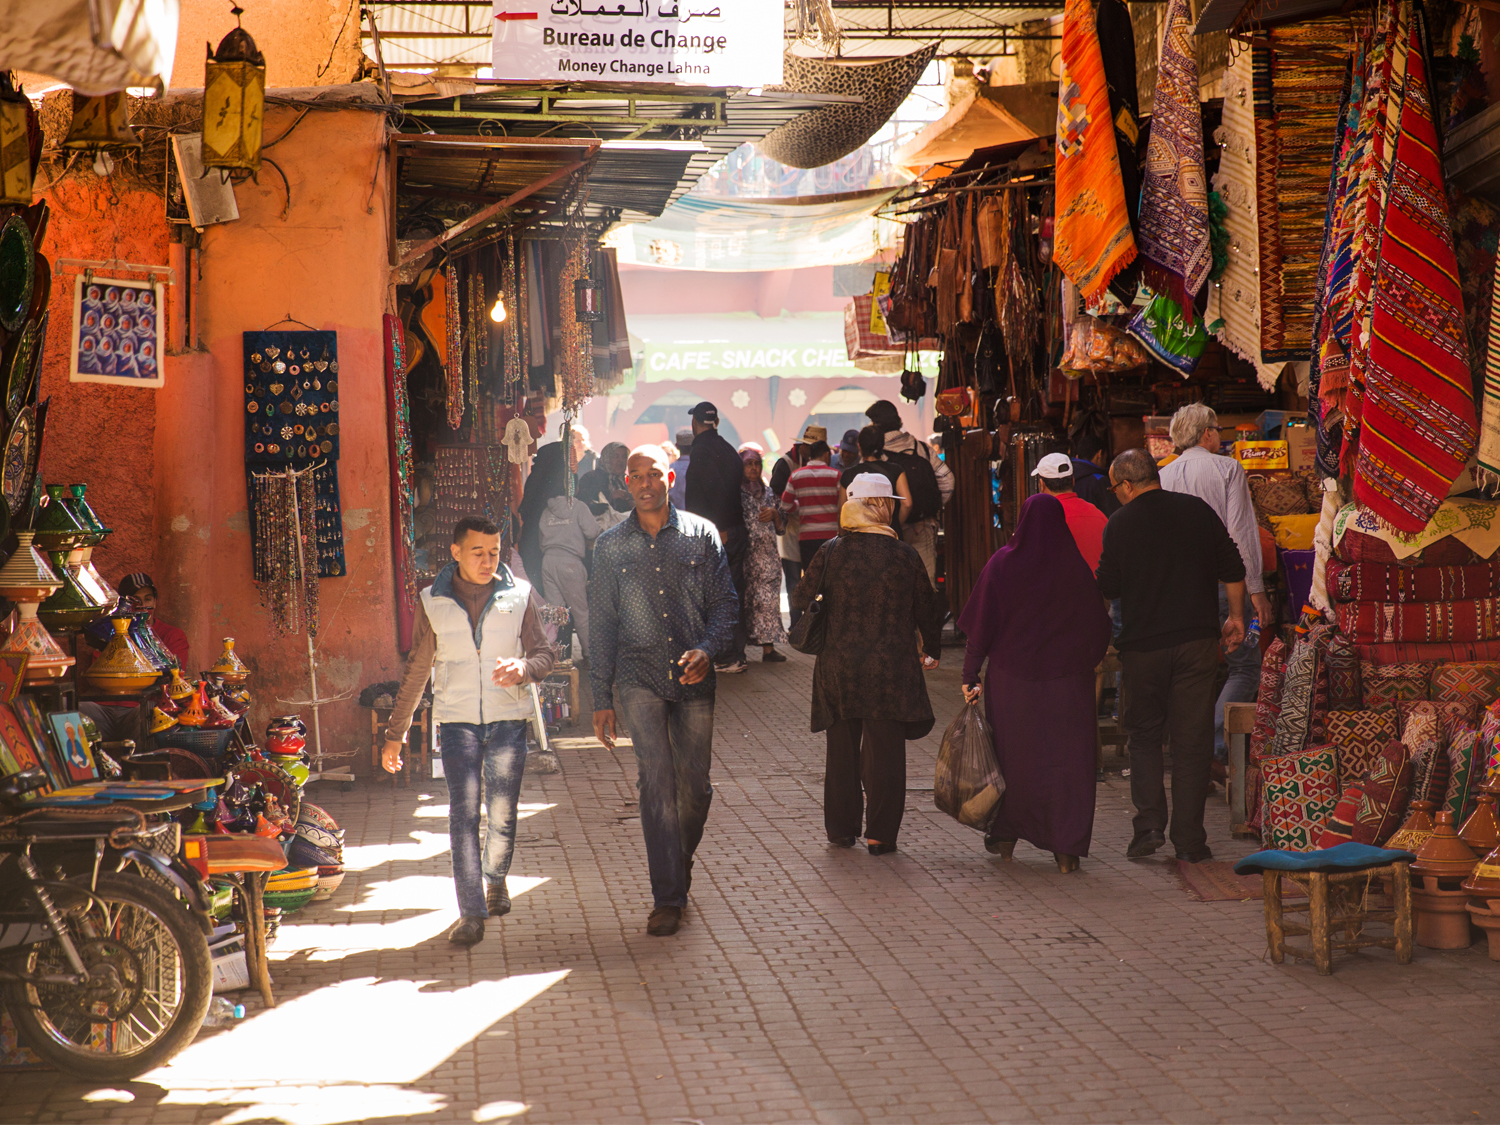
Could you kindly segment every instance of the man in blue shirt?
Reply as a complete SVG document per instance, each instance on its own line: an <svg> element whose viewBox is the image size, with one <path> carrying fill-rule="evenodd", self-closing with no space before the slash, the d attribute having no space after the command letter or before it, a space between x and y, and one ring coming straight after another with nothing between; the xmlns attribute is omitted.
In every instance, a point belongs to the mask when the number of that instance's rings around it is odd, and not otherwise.
<svg viewBox="0 0 1500 1125"><path fill-rule="evenodd" d="M614 749L617 708L632 738L637 761L640 811L654 901L646 932L657 937L677 932L686 905L694 853L702 835L712 797L710 780L715 682L712 660L730 650L738 617L738 598L717 529L709 520L677 509L667 498L674 476L664 451L658 446L640 446L629 455L626 482L636 508L632 515L598 537L589 591L594 734L607 747Z"/></svg>

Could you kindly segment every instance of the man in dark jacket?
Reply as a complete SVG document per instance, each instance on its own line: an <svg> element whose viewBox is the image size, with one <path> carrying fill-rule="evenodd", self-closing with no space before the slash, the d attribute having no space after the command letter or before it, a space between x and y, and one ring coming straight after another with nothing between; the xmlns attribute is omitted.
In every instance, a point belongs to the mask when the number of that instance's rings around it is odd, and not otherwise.
<svg viewBox="0 0 1500 1125"><path fill-rule="evenodd" d="M685 494L687 511L708 519L717 528L728 559L736 594L744 589L744 565L748 542L740 496L744 471L743 462L734 447L718 433L719 416L715 405L705 400L691 410L693 437ZM715 667L719 673L743 673L748 667L745 655L747 632L743 621L737 620L732 645Z"/></svg>
<svg viewBox="0 0 1500 1125"><path fill-rule="evenodd" d="M1124 506L1107 523L1096 578L1104 598L1121 598L1123 625L1116 643L1122 662L1125 704L1122 716L1131 763L1131 796L1136 808L1133 839L1125 855L1143 859L1164 845L1169 813L1164 785L1163 736L1169 736L1173 759L1170 833L1178 861L1197 863L1212 858L1203 824L1213 753L1215 691L1221 641L1230 653L1244 641L1245 567L1237 546L1213 508L1196 496L1162 490L1155 460L1143 448L1122 452L1111 465L1111 481ZM1218 583L1224 582L1230 611L1221 628L1218 603Z"/></svg>
<svg viewBox="0 0 1500 1125"><path fill-rule="evenodd" d="M1105 450L1097 438L1087 433L1078 436L1073 442L1072 459L1075 494L1093 504L1108 518L1121 508L1121 503L1111 490L1107 472L1104 467L1106 460Z"/></svg>

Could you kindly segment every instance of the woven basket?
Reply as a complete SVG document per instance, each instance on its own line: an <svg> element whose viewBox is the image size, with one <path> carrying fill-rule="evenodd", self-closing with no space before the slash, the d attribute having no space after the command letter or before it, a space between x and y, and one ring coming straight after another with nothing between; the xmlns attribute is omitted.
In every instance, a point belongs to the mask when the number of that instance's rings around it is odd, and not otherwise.
<svg viewBox="0 0 1500 1125"><path fill-rule="evenodd" d="M234 728L203 730L174 727L155 735L154 739L158 748L172 747L191 751L203 757L212 759L222 756L228 747L234 735Z"/></svg>

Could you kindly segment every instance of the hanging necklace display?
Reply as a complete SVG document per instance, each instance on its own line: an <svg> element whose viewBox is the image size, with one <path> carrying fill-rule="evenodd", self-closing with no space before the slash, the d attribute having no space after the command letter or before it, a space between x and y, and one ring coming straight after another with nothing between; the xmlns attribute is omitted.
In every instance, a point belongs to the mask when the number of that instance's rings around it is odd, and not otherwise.
<svg viewBox="0 0 1500 1125"><path fill-rule="evenodd" d="M488 361L488 311L483 274L475 260L471 259L468 283L468 309L467 324L469 337L467 350L468 400L475 411L477 421L480 408L480 374Z"/></svg>
<svg viewBox="0 0 1500 1125"><path fill-rule="evenodd" d="M501 335L502 359L502 383L500 399L505 406L512 406L515 401L515 392L521 378L521 353L524 317L519 301L518 283L519 271L516 239L511 234L506 240L506 250L501 270L500 287L509 308L509 321Z"/></svg>
<svg viewBox="0 0 1500 1125"><path fill-rule="evenodd" d="M457 430L462 423L465 411L462 338L458 276L456 264L451 258L446 266L446 328L448 364L446 369L447 391L447 422L450 429Z"/></svg>
<svg viewBox="0 0 1500 1125"><path fill-rule="evenodd" d="M417 593L415 569L415 476L406 370L408 360L403 324L398 316L386 314L384 318L388 399L391 417L392 477L396 526L393 530L397 541L396 559L398 587L407 609L415 609Z"/></svg>

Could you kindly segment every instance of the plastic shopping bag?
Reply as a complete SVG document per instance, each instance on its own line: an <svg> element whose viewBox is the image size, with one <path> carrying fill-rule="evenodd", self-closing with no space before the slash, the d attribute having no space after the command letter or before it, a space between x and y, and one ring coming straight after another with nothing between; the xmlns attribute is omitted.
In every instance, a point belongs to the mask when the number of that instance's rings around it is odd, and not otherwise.
<svg viewBox="0 0 1500 1125"><path fill-rule="evenodd" d="M967 704L946 730L937 760L934 793L936 807L966 826L986 831L999 812L1005 786L994 752L992 732L984 714L982 703Z"/></svg>

